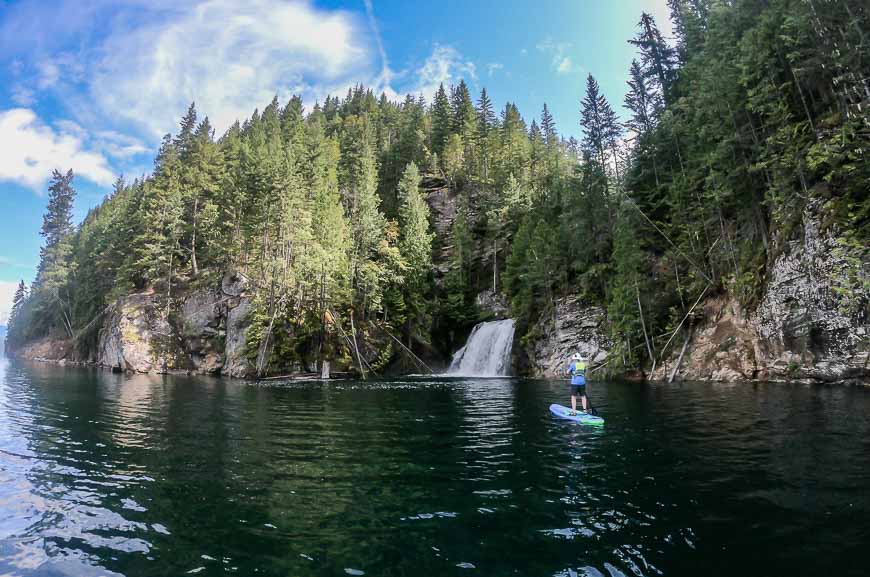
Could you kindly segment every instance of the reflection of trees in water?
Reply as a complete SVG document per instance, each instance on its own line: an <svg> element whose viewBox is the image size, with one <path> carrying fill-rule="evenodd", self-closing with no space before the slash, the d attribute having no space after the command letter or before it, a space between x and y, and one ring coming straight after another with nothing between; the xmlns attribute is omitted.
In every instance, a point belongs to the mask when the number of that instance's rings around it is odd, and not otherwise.
<svg viewBox="0 0 870 577"><path fill-rule="evenodd" d="M4 416L0 425L0 440L5 451L0 456L1 469L11 476L0 491L0 499L13 506L3 506L14 526L6 522L0 571L23 575L41 575L65 568L81 575L114 575L115 564L96 551L112 551L116 558L129 554L145 555L151 549L145 537L149 528L122 509L121 501L135 502L127 497L139 480L132 472L112 459L111 448L100 436L102 402L93 396L93 373L82 369L19 363L8 365L3 360L0 375ZM11 445L20 451L6 452Z"/></svg>

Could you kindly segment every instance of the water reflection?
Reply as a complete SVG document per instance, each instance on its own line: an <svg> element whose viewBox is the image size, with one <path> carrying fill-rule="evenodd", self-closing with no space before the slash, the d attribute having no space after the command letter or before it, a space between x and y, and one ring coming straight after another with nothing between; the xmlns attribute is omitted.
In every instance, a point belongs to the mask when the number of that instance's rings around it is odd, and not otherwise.
<svg viewBox="0 0 870 577"><path fill-rule="evenodd" d="M263 387L205 378L116 375L108 372L0 361L0 575L312 575L367 574L605 575L826 573L860 574L870 495L870 394L861 388L719 385L638 386L595 383L589 392L607 421L604 428L584 427L549 417L548 404L566 401L564 383L507 379L405 379L368 383L275 383Z"/></svg>

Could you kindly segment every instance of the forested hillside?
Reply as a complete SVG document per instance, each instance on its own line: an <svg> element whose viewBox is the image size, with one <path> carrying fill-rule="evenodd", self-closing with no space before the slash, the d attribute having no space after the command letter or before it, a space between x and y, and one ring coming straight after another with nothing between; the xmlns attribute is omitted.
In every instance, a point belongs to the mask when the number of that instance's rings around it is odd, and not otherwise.
<svg viewBox="0 0 870 577"><path fill-rule="evenodd" d="M473 96L464 82L440 89L431 103L416 95L395 103L360 86L304 111L300 98L273 102L219 137L192 104L175 136L165 136L150 177L118 181L112 193L77 226L72 223L73 173L54 173L42 233L45 240L39 272L28 293L22 283L12 316L8 342L14 347L50 334L71 340L84 357L95 348L106 309L120 296L143 292L156 294L164 320L172 318L182 297L199 288L218 285L226 275L242 276L252 303L246 352L259 374L330 361L364 368L351 349L383 329L423 356L447 356L479 317L474 298L485 289L506 295L522 341L535 338L532 327L567 294L607 308L608 328L623 370L652 365L697 298L728 294L751 310L764 292L768 267L798 230L806 206L817 206L827 227L835 227L854 272L839 284L844 296L868 291L867 263L870 234L870 165L865 155L870 139L870 9L863 0L670 0L677 38L664 39L651 16L642 14L632 44L637 47L623 102L607 102L591 74L578 103L579 140L561 138L547 107L529 121L509 102L497 112L485 89ZM427 193L445 186L458 207L449 234L434 235ZM388 340L373 369L383 368L403 353ZM856 316L866 318L866 299L846 299Z"/></svg>

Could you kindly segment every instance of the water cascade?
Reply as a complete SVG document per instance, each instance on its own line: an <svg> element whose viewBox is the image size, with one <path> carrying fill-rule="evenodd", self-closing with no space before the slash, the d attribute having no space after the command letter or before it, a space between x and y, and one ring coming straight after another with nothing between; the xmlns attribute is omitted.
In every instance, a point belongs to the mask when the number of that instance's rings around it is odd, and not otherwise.
<svg viewBox="0 0 870 577"><path fill-rule="evenodd" d="M491 377L508 375L510 369L511 353L515 327L514 319L478 323L473 329L465 345L454 354L448 374L460 376Z"/></svg>

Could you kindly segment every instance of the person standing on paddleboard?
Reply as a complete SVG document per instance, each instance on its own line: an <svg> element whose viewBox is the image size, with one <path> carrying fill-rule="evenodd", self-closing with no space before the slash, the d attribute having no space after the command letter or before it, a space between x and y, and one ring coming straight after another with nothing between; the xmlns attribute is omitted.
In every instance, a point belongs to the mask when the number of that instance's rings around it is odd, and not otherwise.
<svg viewBox="0 0 870 577"><path fill-rule="evenodd" d="M581 397L583 412L587 413L586 378L587 365L585 356L580 353L575 353L572 357L572 361L566 372L571 376L571 404L572 408L571 415L576 415L577 403L577 395Z"/></svg>

